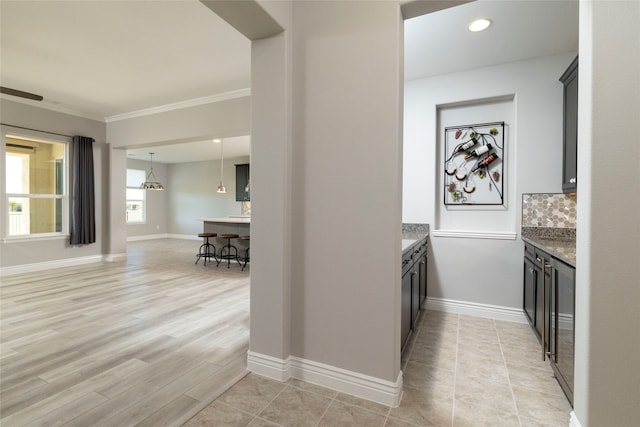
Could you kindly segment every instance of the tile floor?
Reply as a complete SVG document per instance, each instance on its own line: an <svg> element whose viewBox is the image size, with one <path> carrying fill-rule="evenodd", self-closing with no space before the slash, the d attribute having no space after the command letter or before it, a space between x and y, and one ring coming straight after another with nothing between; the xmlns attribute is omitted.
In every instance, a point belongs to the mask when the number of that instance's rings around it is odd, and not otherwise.
<svg viewBox="0 0 640 427"><path fill-rule="evenodd" d="M417 329L403 359L404 391L399 408L391 408L297 380L280 383L252 374L248 375L184 425L188 427L211 426L361 426L365 427L386 426L488 426L497 427L568 426L571 407L556 381L548 362L541 361L538 342L528 325L432 311L422 313Z"/></svg>

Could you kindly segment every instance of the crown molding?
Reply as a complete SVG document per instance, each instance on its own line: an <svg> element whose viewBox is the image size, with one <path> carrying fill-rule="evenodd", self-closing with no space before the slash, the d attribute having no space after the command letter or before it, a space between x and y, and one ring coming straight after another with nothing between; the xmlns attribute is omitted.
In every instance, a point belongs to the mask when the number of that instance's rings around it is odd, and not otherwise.
<svg viewBox="0 0 640 427"><path fill-rule="evenodd" d="M236 90L194 99L159 106L106 117L103 119L107 123L161 113L217 102L250 96L251 92L249 87L244 89Z"/></svg>

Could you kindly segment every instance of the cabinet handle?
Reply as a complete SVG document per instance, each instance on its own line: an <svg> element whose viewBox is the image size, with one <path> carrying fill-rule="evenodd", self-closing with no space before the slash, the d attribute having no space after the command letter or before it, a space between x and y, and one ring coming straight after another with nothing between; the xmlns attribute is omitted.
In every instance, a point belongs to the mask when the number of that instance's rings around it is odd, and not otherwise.
<svg viewBox="0 0 640 427"><path fill-rule="evenodd" d="M537 260L541 262L542 270L542 305L542 360L545 361L547 356L546 347L546 298L546 275L544 271L546 266L545 258L537 258Z"/></svg>

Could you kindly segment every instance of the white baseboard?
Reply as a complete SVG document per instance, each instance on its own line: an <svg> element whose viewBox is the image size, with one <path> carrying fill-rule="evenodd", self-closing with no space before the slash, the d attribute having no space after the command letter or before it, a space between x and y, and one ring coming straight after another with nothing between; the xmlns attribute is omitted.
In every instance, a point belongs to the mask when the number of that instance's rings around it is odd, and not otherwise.
<svg viewBox="0 0 640 427"><path fill-rule="evenodd" d="M127 236L126 240L127 242L138 241L148 240L159 239L168 238L168 234L154 234L152 235L147 235L131 236Z"/></svg>
<svg viewBox="0 0 640 427"><path fill-rule="evenodd" d="M168 234L167 237L170 238L174 239L193 240L202 241L202 238L201 238L196 235L192 235L188 234L189 235L179 234Z"/></svg>
<svg viewBox="0 0 640 427"><path fill-rule="evenodd" d="M192 240L196 240L200 241L202 239L195 235L172 234L168 234L163 234L144 235L134 236L128 236L126 239L127 242L140 241L158 239L163 239L168 238L175 239Z"/></svg>
<svg viewBox="0 0 640 427"><path fill-rule="evenodd" d="M94 256L89 256L49 261L40 262L7 267L0 268L0 276L7 276L34 272L47 270L55 268L68 267L81 265L103 261L104 257L101 255L92 255Z"/></svg>
<svg viewBox="0 0 640 427"><path fill-rule="evenodd" d="M570 418L569 427L582 427L574 411L571 411L570 414Z"/></svg>
<svg viewBox="0 0 640 427"><path fill-rule="evenodd" d="M519 323L528 323L522 309L484 304L462 301L428 297L427 300L427 309L454 313L459 314L489 318L497 320L507 321Z"/></svg>
<svg viewBox="0 0 640 427"><path fill-rule="evenodd" d="M118 253L116 254L108 254L104 255L104 260L108 262L126 261L127 257L127 253Z"/></svg>
<svg viewBox="0 0 640 427"><path fill-rule="evenodd" d="M291 356L285 360L279 359L249 351L247 359L247 368L252 372L279 381L287 381L289 377L326 387L331 389L392 407L398 407L402 393L402 372L400 372L395 382L388 381L313 361Z"/></svg>

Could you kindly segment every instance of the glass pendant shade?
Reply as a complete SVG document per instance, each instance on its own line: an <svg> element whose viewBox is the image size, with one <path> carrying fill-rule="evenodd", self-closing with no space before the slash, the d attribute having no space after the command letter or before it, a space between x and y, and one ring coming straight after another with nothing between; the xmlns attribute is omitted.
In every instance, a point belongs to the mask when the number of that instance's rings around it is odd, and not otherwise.
<svg viewBox="0 0 640 427"><path fill-rule="evenodd" d="M145 190L164 190L164 186L159 182L158 182L156 177L153 171L153 167L152 158L154 153L149 153L151 157L149 174L147 176L145 182L142 183L139 188Z"/></svg>

